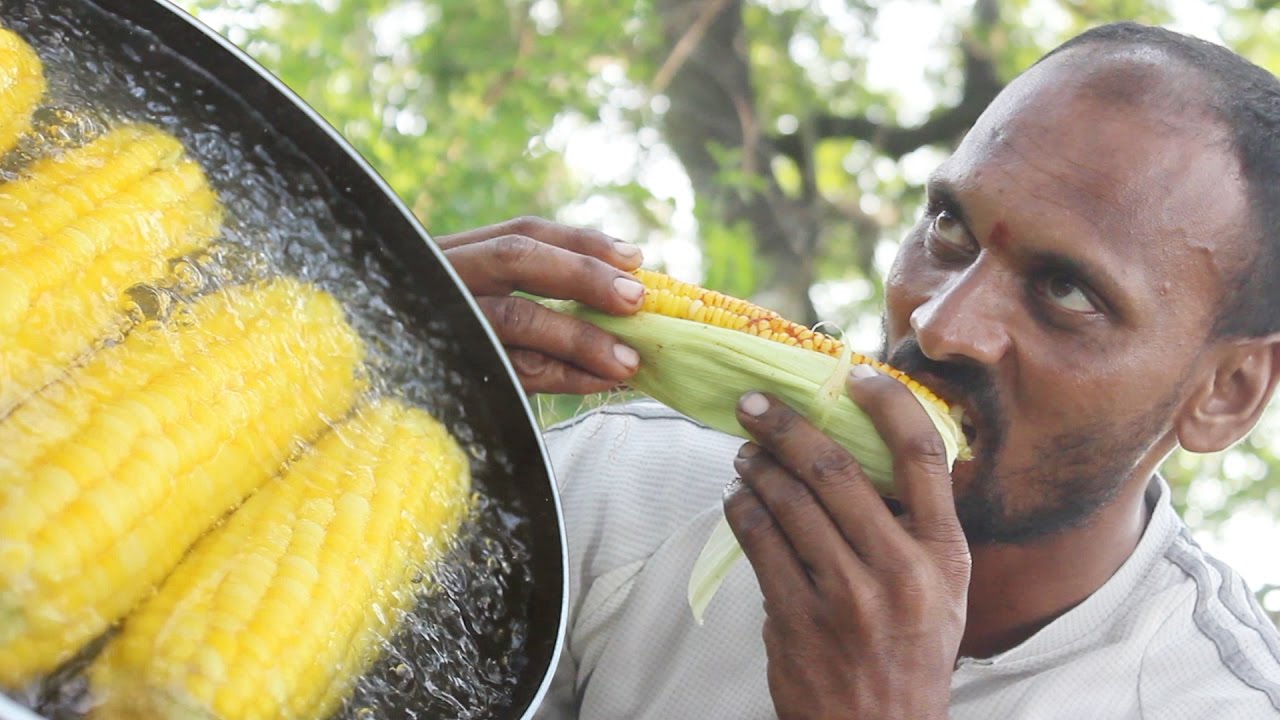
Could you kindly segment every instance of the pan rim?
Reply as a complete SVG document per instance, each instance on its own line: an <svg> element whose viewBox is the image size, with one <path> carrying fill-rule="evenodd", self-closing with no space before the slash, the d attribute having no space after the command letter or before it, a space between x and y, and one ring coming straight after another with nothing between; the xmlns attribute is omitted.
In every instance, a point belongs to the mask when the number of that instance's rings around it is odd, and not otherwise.
<svg viewBox="0 0 1280 720"><path fill-rule="evenodd" d="M325 163L346 164L341 170L371 184L376 203L389 204L398 214L399 225L412 232L446 274L488 341L517 396L523 427L527 427L545 473L560 555L559 609L556 632L538 686L519 717L524 720L532 718L548 692L562 656L567 635L570 590L568 546L562 505L550 456L527 395L520 390L519 379L497 335L474 299L425 227L372 165L306 101L248 54L170 0L77 0L152 34L165 48L181 57L192 71L207 75L252 110L271 131L286 137L336 194L365 212L368 199L360 200L355 189L334 181ZM289 112L300 113L322 137L303 138L288 132L259 107L254 107L245 96L246 88L228 81L226 73L215 70L224 63L249 71L253 81L263 84L255 92L264 91L289 105L272 111L277 119ZM40 716L0 692L0 720L40 720ZM154 13L157 8L174 24L161 30L138 16ZM324 164L317 160L318 149L304 146L328 143ZM530 657L531 664L542 660Z"/></svg>

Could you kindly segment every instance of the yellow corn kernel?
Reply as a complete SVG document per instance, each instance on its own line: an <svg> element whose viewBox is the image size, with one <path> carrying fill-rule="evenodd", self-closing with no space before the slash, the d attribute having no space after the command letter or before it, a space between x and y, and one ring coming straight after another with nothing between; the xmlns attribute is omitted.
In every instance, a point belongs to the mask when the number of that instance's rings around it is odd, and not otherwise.
<svg viewBox="0 0 1280 720"><path fill-rule="evenodd" d="M677 280L662 273L641 269L634 273L646 288L641 311L737 330L777 342L819 352L839 358L844 350L844 344L839 340L783 318L777 313L740 299ZM851 364L867 364L907 385L921 397L932 403L944 414L949 412L948 404L931 391L896 368L859 353L851 353Z"/></svg>
<svg viewBox="0 0 1280 720"><path fill-rule="evenodd" d="M691 320L695 312L701 307L720 308L726 317L745 317L751 321L762 319L781 319L777 313L736 298L680 281L662 273L640 269L633 274L645 285L647 291L643 301L642 310ZM718 322L712 324L729 327Z"/></svg>
<svg viewBox="0 0 1280 720"><path fill-rule="evenodd" d="M423 584L413 581L444 548L468 506L469 476L467 456L439 423L420 410L390 399L373 403L323 437L281 476L271 481L233 513L228 522L200 541L153 597L126 620L124 628L89 670L99 718L218 718L225 720L328 717L376 658L380 642L396 633L399 612L410 610Z"/></svg>
<svg viewBox="0 0 1280 720"><path fill-rule="evenodd" d="M358 372L363 350L336 299L288 279L237 287L209 295L192 304L188 322L137 329L22 404L0 422L0 590L0 687L16 687L57 666L124 614L170 572L189 545L230 508L279 471L297 443L311 438L349 410L361 388Z"/></svg>
<svg viewBox="0 0 1280 720"><path fill-rule="evenodd" d="M130 125L115 130L87 145L34 164L23 179L0 186L0 418L24 397L55 379L69 364L121 322L120 312L125 291L134 284L155 281L167 275L169 259L198 250L217 235L222 211L199 166L184 156L181 143L158 129Z"/></svg>
<svg viewBox="0 0 1280 720"><path fill-rule="evenodd" d="M19 35L0 27L0 153L8 152L14 146L21 135L29 129L31 116L46 88L46 83L41 62L35 51Z"/></svg>

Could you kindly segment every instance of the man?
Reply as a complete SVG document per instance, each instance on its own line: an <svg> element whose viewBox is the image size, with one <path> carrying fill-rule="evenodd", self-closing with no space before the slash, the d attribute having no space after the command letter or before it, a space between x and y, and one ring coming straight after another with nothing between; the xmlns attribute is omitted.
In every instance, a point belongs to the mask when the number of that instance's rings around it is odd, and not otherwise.
<svg viewBox="0 0 1280 720"><path fill-rule="evenodd" d="M928 183L928 206L901 249L886 284L885 357L967 411L976 458L948 472L937 436L907 392L890 379L854 371L847 391L873 418L894 455L899 515L891 514L848 455L788 408L760 392L742 397L737 415L755 441L742 445L649 402L605 409L546 432L562 490L571 554L571 621L565 657L543 712L547 717L644 718L1255 718L1280 717L1280 638L1237 575L1197 547L1172 508L1157 466L1178 445L1198 453L1222 450L1252 429L1280 377L1280 81L1225 50L1163 30L1120 24L1090 31L1047 56L1003 91ZM528 391L591 392L625 381L636 367L635 354L605 334L508 295L513 290L575 298L614 313L634 312L641 291L624 273L641 262L637 250L595 233L526 220L444 238L442 244L508 347ZM751 563L731 573L702 626L694 625L684 596L690 567L723 507Z"/></svg>

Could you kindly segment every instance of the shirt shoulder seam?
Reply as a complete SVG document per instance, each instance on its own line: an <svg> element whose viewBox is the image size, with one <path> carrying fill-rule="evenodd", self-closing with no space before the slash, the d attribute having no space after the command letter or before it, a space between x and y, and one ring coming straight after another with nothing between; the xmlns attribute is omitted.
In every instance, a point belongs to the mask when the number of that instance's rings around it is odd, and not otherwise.
<svg viewBox="0 0 1280 720"><path fill-rule="evenodd" d="M1212 643L1224 668L1241 683L1264 694L1275 709L1280 710L1280 685L1262 676L1261 670L1254 660L1248 657L1240 651L1238 640L1229 628L1224 627L1208 614L1209 603L1216 602L1222 604L1227 612L1242 624L1257 632L1264 632L1246 621L1207 585L1211 580L1206 576L1212 564L1202 558L1197 559L1193 550L1201 550L1190 536L1188 529L1184 528L1166 550L1164 557L1191 580L1195 595L1195 604L1192 611L1192 621L1197 631ZM1233 573L1223 575L1223 584L1238 576Z"/></svg>

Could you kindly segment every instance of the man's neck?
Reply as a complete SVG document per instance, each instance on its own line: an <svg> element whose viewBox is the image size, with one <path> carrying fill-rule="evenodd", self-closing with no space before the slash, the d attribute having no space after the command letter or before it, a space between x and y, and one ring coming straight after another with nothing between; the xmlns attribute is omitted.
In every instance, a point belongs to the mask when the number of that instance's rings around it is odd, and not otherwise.
<svg viewBox="0 0 1280 720"><path fill-rule="evenodd" d="M960 656L985 658L1013 648L1089 597L1110 578L1133 552L1141 537L1150 515L1145 500L1146 482L1129 482L1115 500L1102 509L1087 526L1060 533L1036 543L1024 545L977 545L972 547L972 573L969 592L966 628L960 649Z"/></svg>

